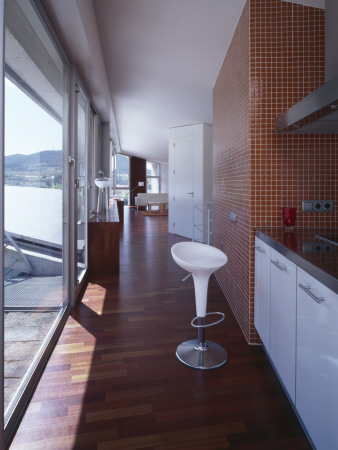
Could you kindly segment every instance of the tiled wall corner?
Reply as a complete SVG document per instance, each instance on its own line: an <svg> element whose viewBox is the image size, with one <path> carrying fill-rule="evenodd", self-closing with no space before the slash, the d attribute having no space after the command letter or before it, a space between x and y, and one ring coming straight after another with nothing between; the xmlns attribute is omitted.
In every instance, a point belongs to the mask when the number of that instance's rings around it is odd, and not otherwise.
<svg viewBox="0 0 338 450"><path fill-rule="evenodd" d="M250 197L250 143L249 130L250 122L249 63L250 59L249 48L249 3L247 3L243 12L225 60L214 87L213 98L214 111L213 132L213 243L219 249L222 242L229 261L217 274L217 278L238 321L246 335L249 324L248 299L250 294L248 285L249 273L249 249ZM237 223L230 222L230 212L235 212L237 216Z"/></svg>
<svg viewBox="0 0 338 450"><path fill-rule="evenodd" d="M337 211L337 139L335 135L275 135L274 130L274 118L323 83L325 78L324 69L324 12L318 9L278 0L249 0L244 9L234 37L214 88L214 197L213 202L215 246L223 242L230 261L218 275L219 282L249 342L254 343L259 340L253 324L254 260L253 245L255 229L266 226L281 226L281 206L295 206L297 210L297 227L335 227L337 213L301 213L301 200L314 199L332 200ZM237 213L238 223L232 224L229 220L230 211Z"/></svg>

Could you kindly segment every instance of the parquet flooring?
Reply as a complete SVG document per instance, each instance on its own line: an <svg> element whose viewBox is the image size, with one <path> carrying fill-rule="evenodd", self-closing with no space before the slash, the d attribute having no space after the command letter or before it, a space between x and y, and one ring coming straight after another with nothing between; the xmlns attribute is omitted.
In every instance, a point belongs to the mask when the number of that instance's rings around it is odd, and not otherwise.
<svg viewBox="0 0 338 450"><path fill-rule="evenodd" d="M260 346L248 346L214 277L210 281L208 297L208 311L225 311L226 317L224 322L207 330L207 338L225 346L230 357L226 365L213 371L198 371L182 365L175 357L176 346L182 341L195 338L195 331L189 324L195 314L193 282L190 277L185 283L181 281L185 273L173 262L170 252L171 245L183 238L167 233L167 217L145 217L126 207L124 229L121 235L120 258L121 272L88 284L82 303L75 308L70 316L11 445L11 450L68 449L98 450L123 449L171 450L200 449L306 449L311 448L266 356Z"/></svg>

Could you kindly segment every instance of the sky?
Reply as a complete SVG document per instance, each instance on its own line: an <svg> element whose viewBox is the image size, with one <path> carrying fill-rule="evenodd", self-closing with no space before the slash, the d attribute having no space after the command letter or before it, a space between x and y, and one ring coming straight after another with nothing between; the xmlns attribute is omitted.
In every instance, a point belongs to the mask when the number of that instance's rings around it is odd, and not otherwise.
<svg viewBox="0 0 338 450"><path fill-rule="evenodd" d="M52 117L35 103L25 94L6 78L5 81L5 156L16 154L30 154L39 152L45 150L62 150L62 126Z"/></svg>

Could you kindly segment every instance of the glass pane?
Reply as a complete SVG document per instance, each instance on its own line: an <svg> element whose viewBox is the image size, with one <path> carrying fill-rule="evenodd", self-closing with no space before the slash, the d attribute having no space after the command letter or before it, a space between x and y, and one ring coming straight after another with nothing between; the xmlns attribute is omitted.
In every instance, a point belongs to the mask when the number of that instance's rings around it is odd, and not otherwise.
<svg viewBox="0 0 338 450"><path fill-rule="evenodd" d="M123 200L125 205L128 205L129 203L129 189L116 189L115 193L114 198L119 198Z"/></svg>
<svg viewBox="0 0 338 450"><path fill-rule="evenodd" d="M77 145L76 166L77 180L78 186L76 190L77 204L77 264L78 280L84 272L87 266L86 231L87 216L86 211L86 142L87 138L86 117L86 100L80 90L77 97L78 99L78 140Z"/></svg>
<svg viewBox="0 0 338 450"><path fill-rule="evenodd" d="M6 2L5 58L6 66L5 95L5 190L4 277L5 345L5 413L7 417L17 399L15 395L22 380L21 393L31 365L63 305L65 294L63 279L63 228L65 220L63 216L63 166L62 129L64 65L47 33L29 2L14 1Z"/></svg>
<svg viewBox="0 0 338 450"><path fill-rule="evenodd" d="M157 163L155 163L147 161L146 164L146 175L149 176L159 176L159 171L160 165Z"/></svg>
<svg viewBox="0 0 338 450"><path fill-rule="evenodd" d="M147 192L150 193L159 193L159 181L160 165L157 163L155 163L148 161L146 163L147 186Z"/></svg>
<svg viewBox="0 0 338 450"><path fill-rule="evenodd" d="M115 166L116 176L116 188L129 188L129 157L124 155L118 154L116 156Z"/></svg>
<svg viewBox="0 0 338 450"><path fill-rule="evenodd" d="M156 177L152 178L148 177L147 180L147 193L159 193L159 178Z"/></svg>

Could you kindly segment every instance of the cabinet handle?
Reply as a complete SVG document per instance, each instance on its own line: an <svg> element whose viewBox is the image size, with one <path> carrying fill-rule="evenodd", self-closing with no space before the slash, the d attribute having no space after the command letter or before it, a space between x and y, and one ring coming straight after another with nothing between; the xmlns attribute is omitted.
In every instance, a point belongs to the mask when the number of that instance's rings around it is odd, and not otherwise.
<svg viewBox="0 0 338 450"><path fill-rule="evenodd" d="M279 265L281 264L277 261L273 260L271 260L271 263L275 265L279 270L283 271L287 271L287 267L282 265Z"/></svg>
<svg viewBox="0 0 338 450"><path fill-rule="evenodd" d="M260 253L265 253L265 250L258 246L254 245L254 248Z"/></svg>
<svg viewBox="0 0 338 450"><path fill-rule="evenodd" d="M311 292L311 288L309 286L305 286L300 283L297 285L305 292L315 301L319 304L323 302L325 299L323 297L319 297L315 295Z"/></svg>

